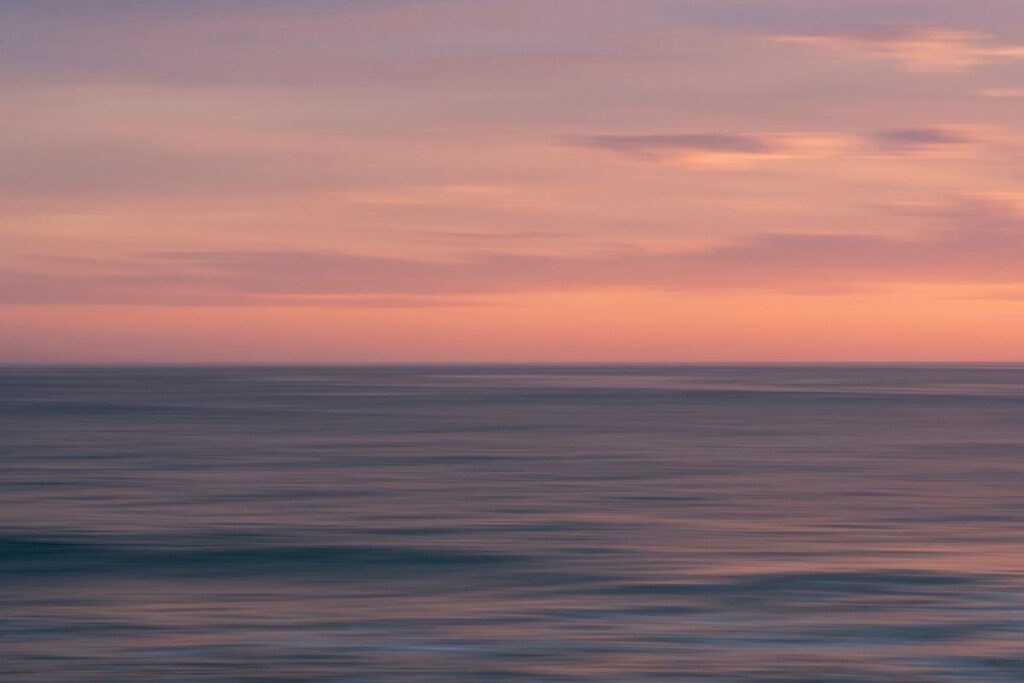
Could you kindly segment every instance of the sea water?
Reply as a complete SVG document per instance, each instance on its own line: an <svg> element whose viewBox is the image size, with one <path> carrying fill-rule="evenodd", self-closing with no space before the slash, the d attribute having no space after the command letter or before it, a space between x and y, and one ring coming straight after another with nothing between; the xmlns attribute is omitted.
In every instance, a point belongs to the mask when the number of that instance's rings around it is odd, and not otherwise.
<svg viewBox="0 0 1024 683"><path fill-rule="evenodd" d="M983 683L1024 682L1024 366L745 366L66 367L0 369L0 680L13 683L364 683L435 682Z"/></svg>

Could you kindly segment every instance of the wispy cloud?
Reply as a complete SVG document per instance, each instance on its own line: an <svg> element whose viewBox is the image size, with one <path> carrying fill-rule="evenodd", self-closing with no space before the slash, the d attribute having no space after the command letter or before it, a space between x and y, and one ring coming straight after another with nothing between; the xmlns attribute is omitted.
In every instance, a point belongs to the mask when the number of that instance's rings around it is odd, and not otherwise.
<svg viewBox="0 0 1024 683"><path fill-rule="evenodd" d="M833 157L959 157L972 156L985 144L1000 137L998 131L978 126L952 125L916 125L907 127L889 128L861 134L827 133L719 133L713 132L601 135L578 138L573 141L576 146L616 154L636 161L711 169L740 169L771 162L819 159Z"/></svg>
<svg viewBox="0 0 1024 683"><path fill-rule="evenodd" d="M574 141L578 146L621 154L641 160L708 168L742 168L768 161L777 161L819 158L833 154L847 146L851 141L844 136L796 133L776 134L702 133L677 134L599 135L580 138Z"/></svg>
<svg viewBox="0 0 1024 683"><path fill-rule="evenodd" d="M875 145L881 153L899 156L939 157L964 156L972 154L977 147L984 142L982 134L974 129L952 126L919 126L915 127L894 128L877 131L867 136L867 140Z"/></svg>
<svg viewBox="0 0 1024 683"><path fill-rule="evenodd" d="M580 290L599 288L638 288L674 291L727 290L835 291L842 288L904 283L949 283L1011 285L1024 284L1024 213L1014 196L978 195L916 209L934 223L932 230L911 238L864 233L760 233L741 240L694 249L652 252L635 250L559 256L489 251L450 261L428 261L349 254L294 251L191 251L147 253L128 258L104 274L61 275L53 269L0 274L0 290L4 303L136 303L202 305L366 305L408 302L427 306L435 296L438 305L450 305L460 297L518 292Z"/></svg>
<svg viewBox="0 0 1024 683"><path fill-rule="evenodd" d="M840 50L862 57L886 59L896 63L910 71L939 73L963 71L986 63L1024 59L1024 45L1002 44L991 34L953 29L919 26L885 26L801 35L785 35L774 38L781 42Z"/></svg>

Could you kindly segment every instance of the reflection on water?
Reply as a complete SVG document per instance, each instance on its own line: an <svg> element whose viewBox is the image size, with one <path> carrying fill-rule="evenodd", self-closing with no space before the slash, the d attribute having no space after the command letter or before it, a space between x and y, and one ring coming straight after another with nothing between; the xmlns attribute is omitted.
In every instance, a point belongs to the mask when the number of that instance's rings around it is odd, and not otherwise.
<svg viewBox="0 0 1024 683"><path fill-rule="evenodd" d="M0 580L0 678L21 683L307 682L702 681L718 683L1020 683L1024 675L1024 367L852 366L492 367L0 369Z"/></svg>

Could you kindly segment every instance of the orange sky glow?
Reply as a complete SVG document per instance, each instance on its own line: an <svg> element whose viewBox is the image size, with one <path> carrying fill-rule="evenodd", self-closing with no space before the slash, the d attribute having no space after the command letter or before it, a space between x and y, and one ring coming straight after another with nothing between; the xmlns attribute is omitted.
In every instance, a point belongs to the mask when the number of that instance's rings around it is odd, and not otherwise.
<svg viewBox="0 0 1024 683"><path fill-rule="evenodd" d="M0 362L393 362L1020 361L1024 355L1024 3L990 0L984 7L958 0L256 0L133 2L124 0L6 0L0 11L0 342Z"/></svg>

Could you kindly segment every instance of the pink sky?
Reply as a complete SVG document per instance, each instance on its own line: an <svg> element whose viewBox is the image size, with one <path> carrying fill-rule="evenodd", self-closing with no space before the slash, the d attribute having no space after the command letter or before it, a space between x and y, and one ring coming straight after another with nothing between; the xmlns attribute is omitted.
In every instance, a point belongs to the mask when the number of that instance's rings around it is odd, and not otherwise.
<svg viewBox="0 0 1024 683"><path fill-rule="evenodd" d="M0 362L218 362L1022 360L1024 324L1024 2L923 0L181 0L147 4L125 0L5 0L0 15Z"/></svg>

